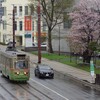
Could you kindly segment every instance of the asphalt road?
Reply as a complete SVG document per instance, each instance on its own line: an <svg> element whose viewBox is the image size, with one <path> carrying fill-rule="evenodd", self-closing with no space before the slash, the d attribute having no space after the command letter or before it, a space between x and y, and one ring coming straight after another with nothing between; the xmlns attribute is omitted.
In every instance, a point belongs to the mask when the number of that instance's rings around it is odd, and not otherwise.
<svg viewBox="0 0 100 100"><path fill-rule="evenodd" d="M67 80L62 80L62 79L58 77L54 77L54 79L40 79L34 76L34 70L35 64L31 63L29 64L31 65L30 72L31 74L30 79L26 84L24 83L19 83L13 82L15 83L10 82L9 80L5 78L0 75L1 76L0 79L0 100L100 100L100 91L95 91L97 90L91 89L91 88L77 83L68 77ZM34 62L32 61L38 60L36 58L32 59L32 57L30 62Z"/></svg>

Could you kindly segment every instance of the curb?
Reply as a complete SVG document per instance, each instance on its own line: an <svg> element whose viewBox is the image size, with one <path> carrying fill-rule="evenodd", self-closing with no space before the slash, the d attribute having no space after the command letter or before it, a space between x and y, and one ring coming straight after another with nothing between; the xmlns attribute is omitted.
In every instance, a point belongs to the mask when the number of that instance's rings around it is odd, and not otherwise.
<svg viewBox="0 0 100 100"><path fill-rule="evenodd" d="M54 69L55 75L55 77L57 77L61 79L66 80L68 79L68 77L73 81L81 84L82 85L89 87L92 89L94 89L100 91L100 85L94 84L95 83L90 83L84 80L78 79L78 78L67 73L64 74L55 70Z"/></svg>

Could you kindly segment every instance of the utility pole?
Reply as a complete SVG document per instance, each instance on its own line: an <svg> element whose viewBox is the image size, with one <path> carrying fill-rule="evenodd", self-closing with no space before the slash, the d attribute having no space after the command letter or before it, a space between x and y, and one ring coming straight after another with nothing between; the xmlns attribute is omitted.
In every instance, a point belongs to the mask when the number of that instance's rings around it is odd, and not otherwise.
<svg viewBox="0 0 100 100"><path fill-rule="evenodd" d="M58 25L59 29L59 56L60 54L60 25Z"/></svg>
<svg viewBox="0 0 100 100"><path fill-rule="evenodd" d="M38 63L41 63L41 20L40 7L40 0L38 0L38 9L37 7L38 15Z"/></svg>
<svg viewBox="0 0 100 100"><path fill-rule="evenodd" d="M15 13L14 4L13 7L13 48L15 48Z"/></svg>

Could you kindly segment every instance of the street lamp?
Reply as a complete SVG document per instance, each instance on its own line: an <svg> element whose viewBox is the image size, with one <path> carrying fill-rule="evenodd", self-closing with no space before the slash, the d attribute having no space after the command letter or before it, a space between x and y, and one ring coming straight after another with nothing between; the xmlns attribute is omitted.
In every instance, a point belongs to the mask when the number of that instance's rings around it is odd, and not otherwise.
<svg viewBox="0 0 100 100"><path fill-rule="evenodd" d="M13 4L13 48L15 48L15 9Z"/></svg>
<svg viewBox="0 0 100 100"><path fill-rule="evenodd" d="M40 47L41 41L41 23L40 18L41 20L40 9L40 0L38 0L38 6L37 10L38 14L38 63L41 63L41 45Z"/></svg>

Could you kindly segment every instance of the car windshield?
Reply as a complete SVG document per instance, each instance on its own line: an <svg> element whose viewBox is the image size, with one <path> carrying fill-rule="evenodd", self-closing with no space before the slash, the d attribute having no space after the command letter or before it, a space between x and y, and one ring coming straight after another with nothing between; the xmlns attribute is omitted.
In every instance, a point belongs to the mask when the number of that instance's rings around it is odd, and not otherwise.
<svg viewBox="0 0 100 100"><path fill-rule="evenodd" d="M15 65L16 69L24 69L28 67L26 62L24 61L19 61L15 62Z"/></svg>
<svg viewBox="0 0 100 100"><path fill-rule="evenodd" d="M41 66L40 68L39 66L40 70L51 70L51 68L47 66Z"/></svg>

